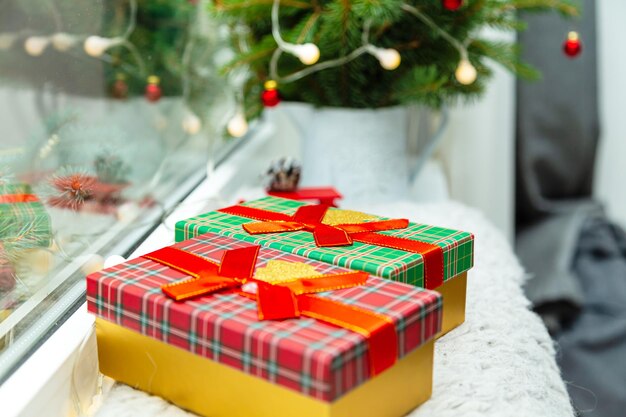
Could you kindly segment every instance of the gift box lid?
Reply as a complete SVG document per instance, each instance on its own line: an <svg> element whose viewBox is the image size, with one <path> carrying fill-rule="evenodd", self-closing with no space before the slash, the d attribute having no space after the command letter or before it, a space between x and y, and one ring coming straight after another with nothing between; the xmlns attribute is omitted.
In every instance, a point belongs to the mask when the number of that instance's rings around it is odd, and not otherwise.
<svg viewBox="0 0 626 417"><path fill-rule="evenodd" d="M36 195L34 195L30 186L26 184L8 184L0 187L0 239L10 242L11 239L19 236L27 230L29 237L29 241L38 246L45 247L49 246L52 234L50 217L43 204Z"/></svg>
<svg viewBox="0 0 626 417"><path fill-rule="evenodd" d="M190 276L146 258L138 258L86 277L88 309L100 318L185 350L320 400L331 402L346 394L369 379L371 375L367 340L361 334L308 317L280 320L259 320L256 302L238 293L218 292L182 302L174 301L163 294L160 286L183 280ZM401 358L435 337L441 326L441 296L435 292L370 276L364 285L316 294L322 298L327 298L384 316L393 322L397 336L397 358ZM283 252L262 247L257 257L255 277L273 265L304 267L324 274L349 272L345 269ZM225 251L254 245L227 237L209 233L173 246L218 263Z"/></svg>
<svg viewBox="0 0 626 417"><path fill-rule="evenodd" d="M176 223L176 240L181 241L208 232L216 233L259 244L268 247L289 252L336 265L367 272L379 276L421 287L437 288L425 285L424 258L421 254L383 246L376 246L355 241L351 246L318 247L311 233L306 231L298 231L252 235L245 231L241 225L259 221L253 219L218 211L214 211L181 221ZM409 223L407 228L377 232L380 234L424 242L440 247L443 253L443 282L469 270L473 265L473 247L474 237L472 233L418 223ZM299 208L308 204L297 201L273 197L267 197L245 202L241 206L256 208L289 215L293 215ZM351 223L389 220L383 217L346 210L329 208L323 222L330 224Z"/></svg>

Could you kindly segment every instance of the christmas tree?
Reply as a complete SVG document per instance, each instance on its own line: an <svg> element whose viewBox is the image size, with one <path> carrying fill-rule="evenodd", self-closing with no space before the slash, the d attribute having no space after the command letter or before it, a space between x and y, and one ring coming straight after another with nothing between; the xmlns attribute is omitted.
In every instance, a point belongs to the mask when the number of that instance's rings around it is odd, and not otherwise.
<svg viewBox="0 0 626 417"><path fill-rule="evenodd" d="M510 31L523 30L524 26L518 16L519 12L556 11L567 17L579 14L576 3L566 0L374 0L217 0L210 9L215 18L227 22L234 28L237 57L223 69L225 73L249 67L249 77L244 89L246 113L250 116L260 113L262 106L259 96L264 93L265 105L275 103L275 82L283 99L310 103L319 106L336 106L358 108L374 108L409 103L418 103L434 107L461 99L471 99L483 92L492 72L486 62L489 58L524 78L537 78L538 72L518 59L518 47L515 43L481 39L480 32L485 26ZM269 90L263 91L263 83L271 79Z"/></svg>

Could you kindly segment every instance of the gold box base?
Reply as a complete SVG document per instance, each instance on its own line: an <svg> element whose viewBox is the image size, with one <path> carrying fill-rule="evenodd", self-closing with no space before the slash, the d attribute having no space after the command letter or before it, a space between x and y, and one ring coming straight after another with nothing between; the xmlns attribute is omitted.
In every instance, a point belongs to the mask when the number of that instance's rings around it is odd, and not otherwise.
<svg viewBox="0 0 626 417"><path fill-rule="evenodd" d="M96 322L100 370L105 375L138 389L160 396L181 407L207 417L352 417L362 415L370 417L401 417L428 399L432 391L433 341L429 342L400 360L396 365L332 403L317 400L183 350L98 318Z"/></svg>
<svg viewBox="0 0 626 417"><path fill-rule="evenodd" d="M434 290L441 294L443 298L443 308L442 331L436 336L439 338L460 325L465 321L466 294L467 280L467 272L464 272L446 282Z"/></svg>

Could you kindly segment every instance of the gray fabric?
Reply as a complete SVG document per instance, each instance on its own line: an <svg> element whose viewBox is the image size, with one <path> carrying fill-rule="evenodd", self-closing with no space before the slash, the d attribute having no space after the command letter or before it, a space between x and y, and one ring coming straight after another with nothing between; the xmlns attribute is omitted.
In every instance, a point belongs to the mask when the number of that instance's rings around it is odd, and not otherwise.
<svg viewBox="0 0 626 417"><path fill-rule="evenodd" d="M626 233L622 230L606 221L603 217L590 217L583 223L574 259L573 268L585 298L581 311L574 322L556 335L556 339L560 352L557 358L565 380L569 382L568 388L574 404L581 415L592 417L622 417L626 415Z"/></svg>
<svg viewBox="0 0 626 417"><path fill-rule="evenodd" d="M599 135L597 102L595 20L594 0L584 0L584 19L577 25L583 44L583 53L574 60L563 55L561 45L573 24L556 14L536 14L525 16L529 29L520 35L524 59L539 69L544 76L541 82L520 81L517 87L517 217L517 251L525 266L534 277L527 286L528 296L535 305L556 310L548 320L557 319L557 328L561 321L569 321L580 308L584 298L571 267L576 236L580 235L580 227L586 215L597 213L600 208L590 198L596 150Z"/></svg>
<svg viewBox="0 0 626 417"><path fill-rule="evenodd" d="M597 102L595 16L594 0L583 0L583 20L574 24L565 21L555 14L535 15L526 17L529 28L520 37L523 47L523 58L540 69L545 77L541 83L518 83L517 136L517 189L516 214L517 226L516 249L525 267L533 277L527 284L527 294L544 320L558 344L559 351L558 360L572 400L580 415L595 417L624 417L626 413L626 235L606 219L599 204L591 200L594 165L599 134ZM572 27L578 28L583 44L583 54L574 60L566 58L560 50L560 44Z"/></svg>
<svg viewBox="0 0 626 417"><path fill-rule="evenodd" d="M535 221L550 213L570 211L580 198L586 199L590 196L599 130L597 103L595 9L593 0L585 0L583 9L584 19L575 25L556 14L533 14L525 17L529 29L519 35L523 48L522 58L542 71L543 80L537 82L519 81L517 87L518 187L518 221L525 223ZM571 27L578 27L583 45L583 53L573 60L563 54L561 45Z"/></svg>

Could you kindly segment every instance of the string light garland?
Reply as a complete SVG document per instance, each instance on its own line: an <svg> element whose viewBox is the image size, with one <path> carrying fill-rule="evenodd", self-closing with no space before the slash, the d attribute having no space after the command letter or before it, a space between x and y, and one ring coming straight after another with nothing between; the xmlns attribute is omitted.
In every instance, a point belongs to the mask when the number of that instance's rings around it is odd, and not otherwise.
<svg viewBox="0 0 626 417"><path fill-rule="evenodd" d="M0 33L0 50L6 50L10 49L13 45L17 38L17 35L13 33Z"/></svg>
<svg viewBox="0 0 626 417"><path fill-rule="evenodd" d="M325 61L310 66L302 70L297 71L287 76L280 76L278 73L278 61L283 51L280 47L275 50L270 61L270 78L277 83L288 83L296 81L309 75L322 70L339 66L344 65L350 62L364 54L369 54L377 58L384 69L393 70L399 66L401 59L399 52L390 48L380 48L370 43L369 38L371 21L366 21L363 26L362 41L362 46L354 50L349 54L339 58ZM279 3L279 0L275 0L274 4ZM274 33L274 25L272 30Z"/></svg>
<svg viewBox="0 0 626 417"><path fill-rule="evenodd" d="M455 72L455 77L460 84L466 85L470 85L474 83L477 77L477 71L475 67L470 63L468 59L462 59L459 64Z"/></svg>
<svg viewBox="0 0 626 417"><path fill-rule="evenodd" d="M25 39L24 48L27 53L32 56L35 57L42 55L45 50L50 43L50 38L45 36L31 36Z"/></svg>
<svg viewBox="0 0 626 417"><path fill-rule="evenodd" d="M78 41L77 37L64 32L59 32L51 35L51 42L53 47L58 51L62 52L66 52L72 48Z"/></svg>
<svg viewBox="0 0 626 417"><path fill-rule="evenodd" d="M453 46L458 51L460 58L459 63L455 72L455 77L460 84L467 85L473 84L477 77L477 72L475 68L471 63L469 59L466 45L462 43L452 36L433 21L430 17L423 13L415 7L407 4L402 4L402 9L416 17L436 32Z"/></svg>
<svg viewBox="0 0 626 417"><path fill-rule="evenodd" d="M278 46L282 51L287 52L297 57L304 65L311 65L316 63L320 57L320 49L313 43L295 44L284 41L280 33L279 20L279 10L280 0L274 0L271 12L272 34L273 37Z"/></svg>
<svg viewBox="0 0 626 417"><path fill-rule="evenodd" d="M244 136L248 131L248 124L243 112L240 108L235 114L229 121L227 125L227 130L228 134L235 138L239 138Z"/></svg>
<svg viewBox="0 0 626 417"><path fill-rule="evenodd" d="M272 35L278 46L275 50L270 60L269 71L270 81L266 82L260 99L265 107L272 107L278 104L280 100L276 83L292 83L321 70L340 66L348 63L364 54L369 54L375 57L385 70L395 70L402 63L401 54L394 48L380 48L370 43L369 38L371 22L366 20L363 27L362 45L343 57L318 63L320 52L318 47L311 43L297 45L288 43L282 39L278 20L280 0L274 0L271 13ZM428 16L415 7L407 4L402 4L400 9L411 14L435 31L459 52L459 62L454 75L459 84L470 85L476 81L478 73L476 69L470 61L466 45L452 36L438 25ZM281 76L278 72L278 64L280 57L285 51L297 57L308 67L285 76ZM463 0L442 0L442 6L451 11L459 9L463 4Z"/></svg>
<svg viewBox="0 0 626 417"><path fill-rule="evenodd" d="M196 114L190 110L187 110L186 114L183 119L182 124L182 128L184 132L190 135L194 135L200 132L202 125L200 118Z"/></svg>
<svg viewBox="0 0 626 417"><path fill-rule="evenodd" d="M115 46L122 45L125 41L125 39L121 37L109 38L103 37L96 35L91 35L86 38L83 45L84 50L89 56L97 58L101 57L107 50Z"/></svg>
<svg viewBox="0 0 626 417"><path fill-rule="evenodd" d="M379 48L369 45L368 52L377 58L382 68L389 70L395 70L399 66L401 62L401 58L400 54L397 50L390 48Z"/></svg>

